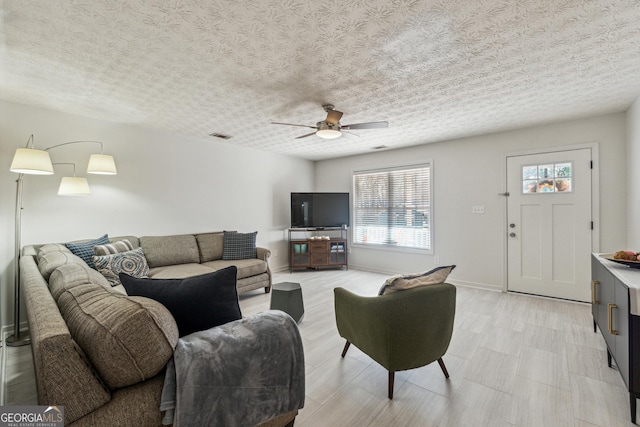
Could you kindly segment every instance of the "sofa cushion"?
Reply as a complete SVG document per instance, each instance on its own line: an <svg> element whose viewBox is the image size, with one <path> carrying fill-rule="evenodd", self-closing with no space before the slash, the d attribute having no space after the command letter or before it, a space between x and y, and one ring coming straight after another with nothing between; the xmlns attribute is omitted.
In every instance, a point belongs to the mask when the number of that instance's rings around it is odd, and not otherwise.
<svg viewBox="0 0 640 427"><path fill-rule="evenodd" d="M200 262L202 263L210 261L222 259L223 254L224 232L217 232L215 233L211 233L199 234L195 236L196 238L200 254Z"/></svg>
<svg viewBox="0 0 640 427"><path fill-rule="evenodd" d="M237 271L234 266L208 274L180 279L152 279L134 278L125 274L120 274L120 279L128 294L142 296L154 299L166 306L172 314L178 326L180 336L185 336L194 332L208 329L241 318L241 314L236 286L236 277Z"/></svg>
<svg viewBox="0 0 640 427"><path fill-rule="evenodd" d="M143 251L140 247L132 250L101 256L94 256L93 260L97 269L108 281L112 286L116 286L120 284L119 273L123 272L134 277L147 277L149 273L149 268Z"/></svg>
<svg viewBox="0 0 640 427"><path fill-rule="evenodd" d="M85 264L83 260L69 251L49 251L41 254L38 257L38 268L44 279L48 281L51 274L54 270L63 265L71 263L81 264Z"/></svg>
<svg viewBox="0 0 640 427"><path fill-rule="evenodd" d="M136 236L131 236L127 235L125 236L120 236L110 237L110 242L113 243L118 242L116 241L126 240L130 242L134 249L138 247L140 247L139 238Z"/></svg>
<svg viewBox="0 0 640 427"><path fill-rule="evenodd" d="M126 239L115 241L111 243L103 245L98 245L94 246L94 256L104 256L112 254L117 254L123 252L130 251L134 249L131 243Z"/></svg>
<svg viewBox="0 0 640 427"><path fill-rule="evenodd" d="M151 299L125 296L114 293L97 284L81 279L87 275L81 265L70 264L59 267L51 276L52 287L59 289L56 301L73 337L85 353L100 376L111 389L124 387L141 382L161 372L172 355L178 338L178 331L171 313L161 304Z"/></svg>
<svg viewBox="0 0 640 427"><path fill-rule="evenodd" d="M267 263L257 258L247 259L231 261L223 260L212 261L201 264L213 270L220 270L232 266L236 266L237 270L237 278L242 279L248 277L255 276L267 272Z"/></svg>
<svg viewBox="0 0 640 427"><path fill-rule="evenodd" d="M257 258L256 243L256 238L257 232L247 233L229 232L225 231L224 234L223 260L236 260L253 258Z"/></svg>
<svg viewBox="0 0 640 427"><path fill-rule="evenodd" d="M86 262L91 268L95 268L93 261L94 251L93 247L97 245L103 245L109 243L108 235L106 234L94 240L75 242L70 242L65 244L69 250Z"/></svg>
<svg viewBox="0 0 640 427"><path fill-rule="evenodd" d="M53 271L50 276L48 286L53 298L57 301L59 297L66 289L67 283L74 285L85 283L93 283L102 287L110 291L114 290L104 276L94 269L89 267L86 263L82 262L70 263L60 266ZM61 274L59 271L62 267L66 267ZM126 294L123 287L121 292Z"/></svg>
<svg viewBox="0 0 640 427"><path fill-rule="evenodd" d="M37 251L37 256L38 258L43 255L50 252L66 252L71 253L71 251L64 244L52 243L50 244L46 244L39 247Z"/></svg>
<svg viewBox="0 0 640 427"><path fill-rule="evenodd" d="M169 279L178 279L211 273L215 270L202 264L191 263L185 264L171 265L151 268L148 275L150 278Z"/></svg>
<svg viewBox="0 0 640 427"><path fill-rule="evenodd" d="M156 267L179 264L196 263L200 263L200 257L197 243L194 235L188 234L183 235L161 236L148 236L140 237L140 244L145 254L149 267Z"/></svg>
<svg viewBox="0 0 640 427"><path fill-rule="evenodd" d="M444 283L451 272L456 266L454 265L437 267L427 272L415 274L397 275L386 280L379 292L379 295L382 295L417 287Z"/></svg>

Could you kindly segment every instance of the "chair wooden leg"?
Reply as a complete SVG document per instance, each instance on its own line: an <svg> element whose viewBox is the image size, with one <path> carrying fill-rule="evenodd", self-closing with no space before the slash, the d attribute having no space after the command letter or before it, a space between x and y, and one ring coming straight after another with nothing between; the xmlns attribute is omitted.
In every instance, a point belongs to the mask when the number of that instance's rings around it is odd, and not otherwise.
<svg viewBox="0 0 640 427"><path fill-rule="evenodd" d="M393 371L389 371L389 375L388 392L388 397L391 401L393 399L394 383L394 376L395 372Z"/></svg>
<svg viewBox="0 0 640 427"><path fill-rule="evenodd" d="M443 372L446 378L449 378L449 375L445 365L441 357L437 360L439 364L439 365Z"/></svg>
<svg viewBox="0 0 640 427"><path fill-rule="evenodd" d="M346 341L346 343L343 349L342 356L342 358L344 358L346 354L348 349L349 349L351 343L348 341Z"/></svg>

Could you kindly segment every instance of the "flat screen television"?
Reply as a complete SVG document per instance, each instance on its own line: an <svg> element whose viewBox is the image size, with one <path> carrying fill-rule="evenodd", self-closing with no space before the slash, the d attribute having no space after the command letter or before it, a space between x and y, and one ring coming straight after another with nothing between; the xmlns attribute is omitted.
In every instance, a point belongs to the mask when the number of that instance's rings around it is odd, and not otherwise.
<svg viewBox="0 0 640 427"><path fill-rule="evenodd" d="M291 228L321 228L349 226L349 193L308 192L310 193L291 193Z"/></svg>

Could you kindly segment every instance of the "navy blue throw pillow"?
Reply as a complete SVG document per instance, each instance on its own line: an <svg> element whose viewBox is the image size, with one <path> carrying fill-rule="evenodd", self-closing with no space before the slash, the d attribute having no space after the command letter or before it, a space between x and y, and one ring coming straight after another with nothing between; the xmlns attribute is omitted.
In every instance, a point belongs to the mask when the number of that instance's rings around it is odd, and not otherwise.
<svg viewBox="0 0 640 427"><path fill-rule="evenodd" d="M153 299L164 305L172 314L178 327L180 337L242 318L236 285L237 267L231 266L208 274L180 279L168 279L136 278L123 273L119 274L120 280L129 296L140 296Z"/></svg>
<svg viewBox="0 0 640 427"><path fill-rule="evenodd" d="M94 251L94 246L101 245L109 244L110 242L107 233L99 238L90 241L82 242L71 242L64 244L71 252L85 261L91 268L96 269L93 261Z"/></svg>

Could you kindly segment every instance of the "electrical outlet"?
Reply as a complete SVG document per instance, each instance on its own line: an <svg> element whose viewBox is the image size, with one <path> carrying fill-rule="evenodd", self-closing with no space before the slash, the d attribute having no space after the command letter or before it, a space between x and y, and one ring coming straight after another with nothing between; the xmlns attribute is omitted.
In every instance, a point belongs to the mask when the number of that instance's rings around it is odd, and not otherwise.
<svg viewBox="0 0 640 427"><path fill-rule="evenodd" d="M434 264L439 264L440 260L439 262L439 257L434 257Z"/></svg>
<svg viewBox="0 0 640 427"><path fill-rule="evenodd" d="M475 214L484 214L485 212L485 207L482 205L474 205L476 206L472 206L472 213Z"/></svg>

